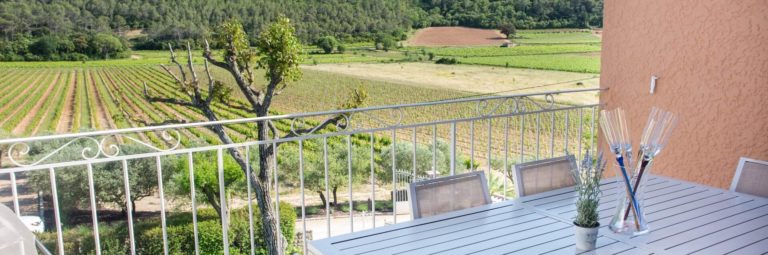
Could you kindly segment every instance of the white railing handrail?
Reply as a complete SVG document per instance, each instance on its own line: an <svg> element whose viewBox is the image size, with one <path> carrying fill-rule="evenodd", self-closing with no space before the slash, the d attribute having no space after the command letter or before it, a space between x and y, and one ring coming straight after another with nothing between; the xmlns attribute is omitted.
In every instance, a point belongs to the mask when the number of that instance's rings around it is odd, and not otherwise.
<svg viewBox="0 0 768 255"><path fill-rule="evenodd" d="M49 163L8 167L4 168L0 168L0 174L5 174L15 172L20 172L44 169L82 165L86 163L94 164L99 163L155 157L159 156L178 155L189 153L208 151L219 149L228 149L288 142L331 137L384 131L396 129L404 129L454 123L468 122L492 118L498 118L538 114L557 111L562 111L597 107L601 104L590 104L546 110L530 111L522 113L512 113L464 118L457 118L446 120L400 125L396 127L384 127L347 131L341 131L330 133L311 134L286 138L280 138L264 140L252 140L227 144L207 145L190 148L183 148L145 153L121 155L116 156L87 159L56 163Z"/></svg>
<svg viewBox="0 0 768 255"><path fill-rule="evenodd" d="M510 98L556 95L561 94L585 92L600 91L600 88L588 88L581 89L528 93L521 94L475 97L405 104L377 106L349 109L312 112L276 115L260 117L244 118L213 121L208 121L174 124L151 126L129 128L70 133L51 135L36 136L17 138L0 139L0 145L60 139L87 137L96 136L105 136L128 133L136 133L174 129L236 124L285 119L332 115L360 112L384 110L390 109L407 108L447 104Z"/></svg>

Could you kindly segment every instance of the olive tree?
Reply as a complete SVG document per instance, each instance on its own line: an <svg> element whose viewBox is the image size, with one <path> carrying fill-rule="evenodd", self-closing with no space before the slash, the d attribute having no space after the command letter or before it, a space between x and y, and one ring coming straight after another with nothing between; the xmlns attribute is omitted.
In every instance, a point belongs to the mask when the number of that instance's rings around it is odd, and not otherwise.
<svg viewBox="0 0 768 255"><path fill-rule="evenodd" d="M153 158L139 158L126 160L128 179L130 191L130 201L126 201L124 185L124 170L121 161L113 161L92 164L92 170L94 181L94 194L98 203L116 206L121 209L122 213L128 213L128 203L132 204L132 214L136 214L136 201L156 194L158 183L157 161ZM90 188L87 182L83 181L88 178L85 166L58 167L55 171L59 202L62 207L66 217L68 213L90 206L89 195ZM29 176L32 189L43 193L48 200L51 195L51 185L49 176L47 171L32 171ZM75 159L82 154L81 149L93 146L85 142L77 142L62 150L50 159L62 162ZM60 148L62 144L50 141L32 147L30 155L44 155L49 151ZM137 145L124 145L120 149L128 154L134 154L144 152L144 148ZM164 171L161 171L163 181L167 181L174 170L165 167ZM161 157L161 165L169 165L170 158Z"/></svg>
<svg viewBox="0 0 768 255"><path fill-rule="evenodd" d="M193 155L194 169L194 181L195 189L208 204L215 210L220 219L223 213L230 215L230 211L222 212L221 203L222 198L219 191L218 170L216 154L211 152L200 152ZM224 200L231 196L229 195L237 190L236 186L244 184L245 174L240 169L238 165L230 155L226 155L223 159L223 171L225 191L226 191ZM187 158L180 158L176 163L177 172L172 181L176 187L175 193L180 194L187 194L191 189L189 181L189 164Z"/></svg>
<svg viewBox="0 0 768 255"><path fill-rule="evenodd" d="M325 149L322 144L316 147L322 147L315 150L304 148L303 157L303 166L304 182L305 188L317 193L323 205L328 204L338 208L339 204L337 195L339 188L345 187L349 188L350 179L353 184L359 183L367 178L370 167L369 151L365 147L354 145L349 148L345 142L330 140L327 146L327 158L325 155ZM284 170L286 174L280 179L295 185L299 182L299 154L297 146L287 146L281 149L281 153L278 162L280 169ZM331 196L332 201L326 196Z"/></svg>
<svg viewBox="0 0 768 255"><path fill-rule="evenodd" d="M326 36L319 38L315 44L315 45L321 49L322 49L325 54L329 54L336 50L339 45L338 41L335 37L331 36Z"/></svg>
<svg viewBox="0 0 768 255"><path fill-rule="evenodd" d="M187 43L187 52L188 60L186 69L177 59L173 49L169 47L171 61L178 69L179 76L166 66L161 66L175 81L180 91L186 94L187 98L161 98L145 95L149 100L170 103L197 109L210 121L215 121L220 119L212 107L214 99L234 100L229 95L221 96L224 86L212 77L209 64L224 69L234 78L236 89L246 101L245 110L258 117L268 116L274 98L279 95L289 82L298 80L301 75L299 65L302 60L302 48L290 20L280 16L277 21L268 25L258 36L255 41L255 50L250 47L249 38L241 24L236 21L227 22L218 27L215 42L223 47L222 58L217 58L212 51L209 43L206 39L203 52L204 69L208 79L207 94L201 87L201 83L194 68L191 46ZM260 219L263 224L262 237L269 255L279 255L278 241L282 240L277 224L270 192L271 173L274 169L272 158L278 144L261 144L257 146L257 165L253 166L237 148L230 148L226 150L244 173L248 173L247 169L252 169L250 178L260 212ZM282 135L271 121L258 121L254 123L256 127L256 138L262 141L277 138L288 138L310 130L319 130L331 125L341 123L344 116L336 115L322 121L312 127ZM222 125L212 125L207 128L212 130L223 144L233 144L233 140ZM258 85L253 76L254 68L265 69L266 84ZM353 97L361 94L354 92ZM350 100L357 103L362 100Z"/></svg>

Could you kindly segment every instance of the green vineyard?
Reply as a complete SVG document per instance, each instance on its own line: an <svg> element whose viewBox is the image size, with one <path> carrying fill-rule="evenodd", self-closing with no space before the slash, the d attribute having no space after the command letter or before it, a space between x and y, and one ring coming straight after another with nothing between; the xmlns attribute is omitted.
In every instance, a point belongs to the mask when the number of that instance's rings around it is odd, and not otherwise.
<svg viewBox="0 0 768 255"><path fill-rule="evenodd" d="M180 91L171 77L156 65L132 65L108 67L70 67L30 68L8 68L0 76L0 104L0 128L13 137L95 130L118 129L152 125L207 121L197 108L150 100L144 94L144 83L150 97L186 99L187 95ZM505 150L515 154L510 157L547 155L568 149L574 151L580 146L586 148L592 146L593 137L591 123L594 114L590 109L572 110L479 121L457 123L457 146L466 154L479 158L498 157ZM337 109L352 89L362 89L369 95L364 106L376 106L435 101L473 96L468 92L422 87L356 78L343 75L305 69L302 79L292 84L275 99L273 114L301 113ZM461 104L451 104L403 109L401 122L405 124L474 117L479 113L476 102ZM435 136L443 141L449 138L449 125L435 125L412 129L398 129L394 139L414 143L414 133L417 144L430 144ZM246 110L242 99L236 97L228 102L214 102L214 110L220 119L235 119L255 116ZM219 140L212 131L204 128L180 129L181 144L199 143L216 144ZM255 123L226 125L226 132L237 142L256 139ZM352 128L380 127L381 123L374 120L387 119L389 112L363 113L352 116ZM167 145L160 133L136 133L137 138L159 146ZM393 138L391 132L374 133L384 143L375 145L377 152ZM291 120L281 120L274 123L282 135L290 132ZM213 69L214 78L229 83L229 74L219 69ZM354 144L369 144L368 134L354 137ZM511 138L506 143L502 138L506 135ZM529 108L534 109L535 105L529 103ZM262 74L256 74L261 80Z"/></svg>

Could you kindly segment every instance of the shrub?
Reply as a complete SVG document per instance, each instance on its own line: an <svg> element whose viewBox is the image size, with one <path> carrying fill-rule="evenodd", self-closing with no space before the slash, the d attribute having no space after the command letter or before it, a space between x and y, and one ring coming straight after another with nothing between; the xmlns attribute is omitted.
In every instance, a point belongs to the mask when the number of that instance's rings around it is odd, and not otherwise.
<svg viewBox="0 0 768 255"><path fill-rule="evenodd" d="M316 206L306 206L305 209L305 214L308 215L315 215L320 213L320 207ZM301 214L301 209L299 206L296 210L296 213Z"/></svg>
<svg viewBox="0 0 768 255"><path fill-rule="evenodd" d="M321 49L322 49L325 54L329 54L333 52L339 45L339 44L336 38L332 36L326 36L319 38L315 44L315 45Z"/></svg>
<svg viewBox="0 0 768 255"><path fill-rule="evenodd" d="M376 36L374 43L375 41L375 47L377 50L381 50L388 51L393 48L397 46L396 41L391 35L381 33Z"/></svg>
<svg viewBox="0 0 768 255"><path fill-rule="evenodd" d="M362 212L369 211L370 209L367 202L363 202L365 203L358 203L354 205L354 209L357 211Z"/></svg>
<svg viewBox="0 0 768 255"><path fill-rule="evenodd" d="M450 65L457 64L459 63L457 59L455 58L440 58L434 63L439 64L445 64Z"/></svg>
<svg viewBox="0 0 768 255"><path fill-rule="evenodd" d="M217 254L223 249L222 227L215 214L212 210L200 210L198 221L198 238L201 254ZM194 250L194 234L190 214L184 214L183 216L167 221L168 225L167 231L169 254L184 254ZM248 254L250 250L250 234L247 208L232 210L228 232L230 254ZM142 246L137 248L141 254L163 254L162 231L160 224L155 224L154 227L140 233L136 233L138 243ZM288 244L292 244L296 218L293 207L286 203L280 203L280 223L281 231ZM254 208L253 216L254 240L257 254L266 254L265 244L260 236L262 227L259 210Z"/></svg>
<svg viewBox="0 0 768 255"><path fill-rule="evenodd" d="M191 211L182 213L170 213L166 219L167 229L169 254L188 254L194 251L194 236ZM201 254L219 254L222 249L222 229L217 215L211 208L198 209L198 237ZM159 218L142 218L134 221L137 253L142 254L163 254L162 229ZM250 233L246 207L232 211L228 233L230 250L230 254L250 254ZM128 231L126 222L99 224L102 254L128 254L129 248ZM64 249L66 254L94 254L94 242L91 227L83 225L63 230ZM280 217L281 231L289 244L293 244L296 217L293 207L286 203L280 203ZM256 254L266 254L261 231L262 226L258 208L254 208L253 219ZM55 232L45 232L37 235L43 244L51 251L56 251L57 236ZM286 247L290 251L296 247Z"/></svg>

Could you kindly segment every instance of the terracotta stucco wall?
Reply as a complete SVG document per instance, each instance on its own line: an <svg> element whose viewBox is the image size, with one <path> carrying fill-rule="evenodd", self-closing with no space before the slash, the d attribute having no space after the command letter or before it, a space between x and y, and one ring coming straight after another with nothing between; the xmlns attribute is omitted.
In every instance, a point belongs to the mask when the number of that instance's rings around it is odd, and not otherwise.
<svg viewBox="0 0 768 255"><path fill-rule="evenodd" d="M668 146L657 159L653 173L724 188L729 186L740 155L768 161L768 1L764 0L605 0L602 56L601 87L609 89L601 94L600 100L608 110L621 106L629 115L631 131L636 146L651 107L657 106L679 114L680 122ZM659 75L655 95L649 93L651 75ZM600 142L605 150L605 142L601 137Z"/></svg>

